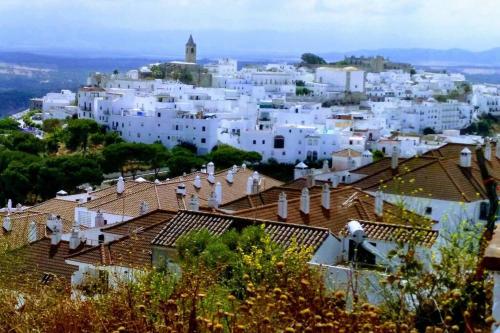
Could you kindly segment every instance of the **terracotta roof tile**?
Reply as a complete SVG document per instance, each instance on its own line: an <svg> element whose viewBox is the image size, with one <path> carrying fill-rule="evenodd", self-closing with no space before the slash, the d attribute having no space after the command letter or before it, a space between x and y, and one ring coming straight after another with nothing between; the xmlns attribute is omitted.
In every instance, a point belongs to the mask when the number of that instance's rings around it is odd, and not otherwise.
<svg viewBox="0 0 500 333"><path fill-rule="evenodd" d="M361 224L368 239L407 243L411 240L415 241L418 244L427 247L432 247L438 236L438 231L427 228L414 227L406 225L370 221L356 220ZM347 236L348 232L344 229L342 232L342 236Z"/></svg>
<svg viewBox="0 0 500 333"><path fill-rule="evenodd" d="M239 230L252 225L259 225L263 224L266 232L270 234L271 240L286 247L290 245L292 239L296 239L297 243L303 246L311 246L316 250L328 236L329 232L327 229L279 222L244 218L228 215L209 213L186 211L181 211L168 223L152 242L155 246L175 247L176 241L182 236L194 230L206 229L211 233L215 235L220 235L231 229Z"/></svg>
<svg viewBox="0 0 500 333"><path fill-rule="evenodd" d="M310 195L310 213L306 215L300 211L300 198L288 200L288 211L286 223L302 224L330 229L333 234L339 234L351 219L372 220L379 219L375 213L375 198L371 195L356 188L350 187L341 187L343 188L332 189L330 193L330 209L326 209L322 207L322 193ZM403 211L398 207L387 202L384 202L384 210L383 221L395 223L404 223L410 220L420 224L428 226L433 223L428 219L408 211ZM250 209L235 212L235 216L276 221L282 220L278 217L278 202Z"/></svg>

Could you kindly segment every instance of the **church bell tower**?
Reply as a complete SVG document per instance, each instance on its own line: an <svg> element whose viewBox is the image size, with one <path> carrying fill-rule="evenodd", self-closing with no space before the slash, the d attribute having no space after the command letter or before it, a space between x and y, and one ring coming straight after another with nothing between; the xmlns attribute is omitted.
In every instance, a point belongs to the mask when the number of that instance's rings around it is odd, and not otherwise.
<svg viewBox="0 0 500 333"><path fill-rule="evenodd" d="M192 63L196 63L196 45L194 42L192 35L191 34L185 46L185 62Z"/></svg>

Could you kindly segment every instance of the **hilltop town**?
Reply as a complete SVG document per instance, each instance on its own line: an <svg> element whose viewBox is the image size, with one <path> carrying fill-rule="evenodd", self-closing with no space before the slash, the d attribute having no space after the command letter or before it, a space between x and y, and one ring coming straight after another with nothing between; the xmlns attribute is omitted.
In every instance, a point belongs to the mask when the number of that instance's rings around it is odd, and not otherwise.
<svg viewBox="0 0 500 333"><path fill-rule="evenodd" d="M30 309L29 286L64 286L67 309L79 308L73 300L84 300L89 308L99 309L98 300L118 314L102 318L108 331L204 332L409 332L413 330L439 332L487 332L500 321L500 237L494 227L498 217L498 183L500 179L500 139L498 128L500 85L469 83L462 74L425 71L381 57L348 57L334 64L308 52L295 64L265 64L240 67L236 59L225 58L209 64L197 64L198 50L194 37L189 35L183 60L151 64L122 73L93 73L78 91L63 90L32 99L30 109L0 123L2 133L0 157L2 214L0 274L31 277L30 283L15 285L0 284L0 290L16 290L12 308L20 317ZM62 331L85 323L87 331L103 330L73 314L72 324L45 322L52 329ZM119 308L103 295L123 301L116 290L127 291L128 307ZM22 324L0 314L0 322L12 328ZM179 282L165 282L165 276L177 276ZM39 304L50 304L46 299L38 299Z"/></svg>

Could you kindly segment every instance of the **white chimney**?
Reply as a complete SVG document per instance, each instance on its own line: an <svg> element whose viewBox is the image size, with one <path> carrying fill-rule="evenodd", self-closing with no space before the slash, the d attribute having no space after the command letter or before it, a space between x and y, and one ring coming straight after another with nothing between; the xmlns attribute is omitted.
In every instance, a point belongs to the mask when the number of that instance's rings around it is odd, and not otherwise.
<svg viewBox="0 0 500 333"><path fill-rule="evenodd" d="M288 204L286 196L287 195L283 192L282 191L279 195L278 206L278 215L280 219L286 220L287 218L288 208Z"/></svg>
<svg viewBox="0 0 500 333"><path fill-rule="evenodd" d="M305 177L309 172L309 168L308 165L303 162L301 162L297 164L294 169L294 180L297 179Z"/></svg>
<svg viewBox="0 0 500 333"><path fill-rule="evenodd" d="M396 145L395 147L394 145L391 158L391 167L394 171L395 170L398 168L399 160L399 149Z"/></svg>
<svg viewBox="0 0 500 333"><path fill-rule="evenodd" d="M139 214L142 215L147 214L149 210L149 206L147 202L146 201L142 201L140 204L139 210Z"/></svg>
<svg viewBox="0 0 500 333"><path fill-rule="evenodd" d="M176 193L179 195L185 196L186 194L186 187L184 183L182 183L177 186Z"/></svg>
<svg viewBox="0 0 500 333"><path fill-rule="evenodd" d="M241 167L242 167L243 170L246 170L247 167L245 163L243 163Z"/></svg>
<svg viewBox="0 0 500 333"><path fill-rule="evenodd" d="M95 217L95 227L103 227L105 226L105 222L103 213L99 210L98 210Z"/></svg>
<svg viewBox="0 0 500 333"><path fill-rule="evenodd" d="M203 164L200 171L202 173L207 173L207 168L205 164Z"/></svg>
<svg viewBox="0 0 500 333"><path fill-rule="evenodd" d="M233 175L237 173L238 169L237 165L233 165L232 169Z"/></svg>
<svg viewBox="0 0 500 333"><path fill-rule="evenodd" d="M460 166L463 168L469 168L471 167L472 159L472 154L470 150L466 147L461 151L460 156Z"/></svg>
<svg viewBox="0 0 500 333"><path fill-rule="evenodd" d="M337 174L333 175L332 180L332 186L333 188L337 188L339 184L340 180L340 178Z"/></svg>
<svg viewBox="0 0 500 333"><path fill-rule="evenodd" d="M255 194L259 193L259 180L257 178L253 178L252 185L252 190L251 188L252 194Z"/></svg>
<svg viewBox="0 0 500 333"><path fill-rule="evenodd" d="M201 182L201 177L198 175L196 175L194 181L194 186L198 189L200 189L202 185Z"/></svg>
<svg viewBox="0 0 500 333"><path fill-rule="evenodd" d="M366 165L372 163L373 161L373 154L368 150L367 150L363 152L362 157L362 165Z"/></svg>
<svg viewBox="0 0 500 333"><path fill-rule="evenodd" d="M31 243L36 241L37 239L37 230L36 223L35 221L31 221L28 227L28 242Z"/></svg>
<svg viewBox="0 0 500 333"><path fill-rule="evenodd" d="M215 172L215 166L213 162L209 162L207 165L207 173L210 174L214 174Z"/></svg>
<svg viewBox="0 0 500 333"><path fill-rule="evenodd" d="M70 250L74 250L78 248L80 245L82 240L80 236L80 232L77 226L74 226L72 230L71 235L69 241L69 248Z"/></svg>
<svg viewBox="0 0 500 333"><path fill-rule="evenodd" d="M213 173L209 173L207 179L209 183L214 184L215 182L215 177Z"/></svg>
<svg viewBox="0 0 500 333"><path fill-rule="evenodd" d="M50 235L51 243L52 246L56 246L60 243L62 235L61 231L59 230L57 230Z"/></svg>
<svg viewBox="0 0 500 333"><path fill-rule="evenodd" d="M330 171L329 167L329 163L328 160L325 159L323 162L322 168L322 172L325 173L329 172Z"/></svg>
<svg viewBox="0 0 500 333"><path fill-rule="evenodd" d="M16 212L19 213L22 211L22 206L19 202L16 206Z"/></svg>
<svg viewBox="0 0 500 333"><path fill-rule="evenodd" d="M247 194L248 195L252 194L253 182L253 177L251 176L249 176L247 180L246 192Z"/></svg>
<svg viewBox="0 0 500 333"><path fill-rule="evenodd" d="M117 194L122 194L125 190L125 184L124 180L122 176L121 175L118 179L116 187L116 190Z"/></svg>
<svg viewBox="0 0 500 333"><path fill-rule="evenodd" d="M500 159L500 139L497 139L496 144L496 157Z"/></svg>
<svg viewBox="0 0 500 333"><path fill-rule="evenodd" d="M154 182L157 186L158 185L162 183L161 182L159 179L155 179Z"/></svg>
<svg viewBox="0 0 500 333"><path fill-rule="evenodd" d="M300 208L301 212L305 214L309 214L310 210L310 200L309 191L306 186L305 188L302 189L300 200Z"/></svg>
<svg viewBox="0 0 500 333"><path fill-rule="evenodd" d="M228 170L226 177L227 182L231 184L233 183L234 179L233 171L232 170Z"/></svg>
<svg viewBox="0 0 500 333"><path fill-rule="evenodd" d="M375 214L380 217L383 215L383 195L381 191L377 191L375 195Z"/></svg>
<svg viewBox="0 0 500 333"><path fill-rule="evenodd" d="M252 175L253 178L257 180L261 179L260 178L260 176L258 172L258 171L254 171Z"/></svg>
<svg viewBox="0 0 500 333"><path fill-rule="evenodd" d="M12 211L13 204L11 199L8 199L7 208L8 213L10 214Z"/></svg>
<svg viewBox="0 0 500 333"><path fill-rule="evenodd" d="M222 186L220 182L217 182L215 186L215 197L218 205L222 204Z"/></svg>
<svg viewBox="0 0 500 333"><path fill-rule="evenodd" d="M491 144L489 140L487 140L485 147L484 155L487 160L490 161L491 161L492 157L492 149Z"/></svg>
<svg viewBox="0 0 500 333"><path fill-rule="evenodd" d="M12 230L12 223L11 219L9 215L8 215L3 218L3 229L7 232L13 231Z"/></svg>
<svg viewBox="0 0 500 333"><path fill-rule="evenodd" d="M197 195L193 194L190 199L189 204L189 210L194 211L199 211L199 199Z"/></svg>
<svg viewBox="0 0 500 333"><path fill-rule="evenodd" d="M46 226L51 232L62 231L62 222L59 216L57 216L57 217L51 214L52 215L49 215Z"/></svg>
<svg viewBox="0 0 500 333"><path fill-rule="evenodd" d="M329 208L330 210L330 189L328 183L326 183L323 185L322 194L322 207L328 210Z"/></svg>
<svg viewBox="0 0 500 333"><path fill-rule="evenodd" d="M212 191L209 198L208 199L207 206L210 208L217 208L218 206L216 196L214 192Z"/></svg>

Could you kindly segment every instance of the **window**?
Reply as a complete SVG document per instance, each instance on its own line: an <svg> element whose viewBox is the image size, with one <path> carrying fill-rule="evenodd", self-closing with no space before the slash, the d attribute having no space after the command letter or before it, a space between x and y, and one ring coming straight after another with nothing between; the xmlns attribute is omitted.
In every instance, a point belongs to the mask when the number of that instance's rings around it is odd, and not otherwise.
<svg viewBox="0 0 500 333"><path fill-rule="evenodd" d="M262 140L262 144L265 144L265 140Z"/></svg>
<svg viewBox="0 0 500 333"><path fill-rule="evenodd" d="M283 136L279 135L274 137L274 148L276 149L280 149L284 148L285 142L285 138Z"/></svg>
<svg viewBox="0 0 500 333"><path fill-rule="evenodd" d="M425 213L427 215L433 214L432 213L432 207L428 206L427 208L426 206Z"/></svg>
<svg viewBox="0 0 500 333"><path fill-rule="evenodd" d="M161 117L161 113L159 111L157 114L157 117Z"/></svg>
<svg viewBox="0 0 500 333"><path fill-rule="evenodd" d="M356 245L356 244L353 240L349 240L349 261L367 265L375 265L376 263L376 259L375 255L368 251L364 248L362 246ZM371 245L376 246L376 244L370 242Z"/></svg>
<svg viewBox="0 0 500 333"><path fill-rule="evenodd" d="M206 143L206 139L205 138L201 138L201 143Z"/></svg>
<svg viewBox="0 0 500 333"><path fill-rule="evenodd" d="M255 145L256 144L256 140L253 140L253 144Z"/></svg>
<svg viewBox="0 0 500 333"><path fill-rule="evenodd" d="M202 131L205 132L206 130L205 126L202 126Z"/></svg>

